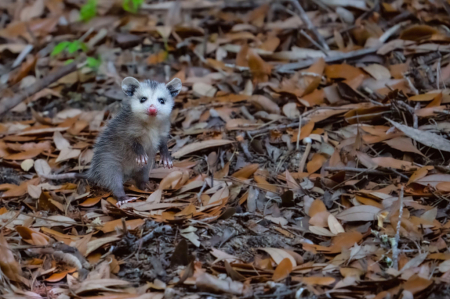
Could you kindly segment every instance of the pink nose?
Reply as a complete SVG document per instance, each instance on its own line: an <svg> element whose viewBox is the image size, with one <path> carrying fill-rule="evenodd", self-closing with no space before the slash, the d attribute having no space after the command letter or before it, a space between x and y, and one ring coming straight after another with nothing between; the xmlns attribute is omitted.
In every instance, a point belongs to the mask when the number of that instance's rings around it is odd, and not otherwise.
<svg viewBox="0 0 450 299"><path fill-rule="evenodd" d="M150 106L148 110L148 114L152 116L156 116L157 114L157 108L153 106Z"/></svg>

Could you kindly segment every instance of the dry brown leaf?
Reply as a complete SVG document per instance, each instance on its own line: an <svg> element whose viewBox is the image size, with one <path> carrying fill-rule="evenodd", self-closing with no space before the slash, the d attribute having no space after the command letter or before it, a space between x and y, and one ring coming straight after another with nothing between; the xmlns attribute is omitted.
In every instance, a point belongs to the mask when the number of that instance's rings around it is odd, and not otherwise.
<svg viewBox="0 0 450 299"><path fill-rule="evenodd" d="M450 141L449 141L441 136L430 132L423 131L409 127L388 119L388 121L401 131L411 138L423 144L436 149L447 152L450 152Z"/></svg>
<svg viewBox="0 0 450 299"><path fill-rule="evenodd" d="M418 154L423 156L422 152L421 152L412 144L412 140L410 138L404 137L397 137L383 142L394 148L404 152L410 152Z"/></svg>
<svg viewBox="0 0 450 299"><path fill-rule="evenodd" d="M430 26L426 25L412 25L406 29L401 32L400 37L401 39L415 41L428 38L437 33L439 32L434 28Z"/></svg>
<svg viewBox="0 0 450 299"><path fill-rule="evenodd" d="M255 105L257 109L263 110L269 113L278 114L280 114L280 109L278 105L267 97L260 95L254 95L250 97L250 102Z"/></svg>
<svg viewBox="0 0 450 299"><path fill-rule="evenodd" d="M194 152L213 147L216 147L221 146L232 143L234 142L230 140L216 139L212 139L210 140L202 141L189 144L174 153L172 153L172 157L177 158L190 154Z"/></svg>
<svg viewBox="0 0 450 299"><path fill-rule="evenodd" d="M376 215L381 211L381 209L373 206L366 205L362 205L360 206L355 206L347 209L343 211L336 215L336 218L341 220L344 221L372 221L376 219Z"/></svg>
<svg viewBox="0 0 450 299"><path fill-rule="evenodd" d="M336 280L335 278L331 277L324 277L314 276L310 276L308 277L293 277L293 280L302 282L308 285L314 285L327 286L333 284Z"/></svg>
<svg viewBox="0 0 450 299"><path fill-rule="evenodd" d="M310 174L315 172L321 168L327 159L324 155L315 153L311 160L311 161L308 162L306 166L308 173L310 173Z"/></svg>
<svg viewBox="0 0 450 299"><path fill-rule="evenodd" d="M4 158L4 159L11 160L22 160L31 159L36 157L40 154L42 153L43 149L41 148L35 148L33 149L27 150L27 151L9 155L5 157Z"/></svg>
<svg viewBox="0 0 450 299"><path fill-rule="evenodd" d="M389 70L385 67L379 64L373 64L363 67L364 71L365 71L371 75L374 79L379 80L391 79L391 74Z"/></svg>
<svg viewBox="0 0 450 299"><path fill-rule="evenodd" d="M258 248L258 249L266 252L271 256L275 263L279 264L278 265L285 259L289 259L293 267L296 267L297 265L295 258L288 252L282 249L276 248Z"/></svg>
<svg viewBox="0 0 450 299"><path fill-rule="evenodd" d="M232 174L232 177L247 179L251 177L258 169L259 168L259 164L250 164L245 166L236 172Z"/></svg>
<svg viewBox="0 0 450 299"><path fill-rule="evenodd" d="M272 277L272 280L276 282L284 279L289 276L293 269L293 265L290 259L288 258L284 258L279 264L275 270Z"/></svg>
<svg viewBox="0 0 450 299"><path fill-rule="evenodd" d="M17 282L21 281L20 277L22 274L22 270L18 262L15 258L13 252L9 248L9 246L2 232L0 235L0 253L2 258L0 260L0 269L9 279Z"/></svg>
<svg viewBox="0 0 450 299"><path fill-rule="evenodd" d="M325 206L325 205L321 199L315 199L309 209L308 214L310 217L314 217L317 214L321 212L326 212L327 210Z"/></svg>
<svg viewBox="0 0 450 299"><path fill-rule="evenodd" d="M49 244L50 238L47 236L37 231L35 231L27 227L21 226L16 226L16 230L24 241L30 244L35 245L47 245Z"/></svg>
<svg viewBox="0 0 450 299"><path fill-rule="evenodd" d="M360 69L347 64L336 64L332 65L327 65L325 68L325 76L332 79L336 79L343 78L347 80L350 80L360 75L364 75L364 74Z"/></svg>
<svg viewBox="0 0 450 299"><path fill-rule="evenodd" d="M105 223L102 228L101 231L105 233L113 232L116 228L120 228L121 229L123 227L121 219L118 219ZM125 222L128 230L133 230L140 226L144 224L144 220L140 219L132 219L134 220L129 220Z"/></svg>
<svg viewBox="0 0 450 299"><path fill-rule="evenodd" d="M341 224L338 221L334 215L330 214L328 217L328 226L331 232L334 234L344 233L345 231Z"/></svg>
<svg viewBox="0 0 450 299"><path fill-rule="evenodd" d="M310 232L317 235L330 237L334 237L336 234L327 229L323 227L310 225L309 228Z"/></svg>

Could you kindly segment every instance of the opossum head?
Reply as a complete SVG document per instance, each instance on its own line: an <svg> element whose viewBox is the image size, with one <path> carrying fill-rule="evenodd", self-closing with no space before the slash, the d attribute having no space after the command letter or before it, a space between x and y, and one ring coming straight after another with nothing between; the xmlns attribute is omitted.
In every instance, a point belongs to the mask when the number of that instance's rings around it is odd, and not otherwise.
<svg viewBox="0 0 450 299"><path fill-rule="evenodd" d="M133 113L144 120L159 119L161 120L169 118L174 104L174 98L181 91L182 84L180 79L176 78L165 84L150 80L140 82L136 79L132 77L126 77L122 82L122 90L128 97L128 105Z"/></svg>

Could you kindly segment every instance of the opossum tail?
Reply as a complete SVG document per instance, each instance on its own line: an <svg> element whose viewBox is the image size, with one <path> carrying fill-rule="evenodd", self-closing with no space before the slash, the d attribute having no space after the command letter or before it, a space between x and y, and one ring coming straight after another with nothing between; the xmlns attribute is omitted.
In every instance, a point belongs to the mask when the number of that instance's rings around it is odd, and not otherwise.
<svg viewBox="0 0 450 299"><path fill-rule="evenodd" d="M40 174L39 176L42 178L44 178L52 180L74 179L87 179L87 174L85 173L66 173L62 174Z"/></svg>

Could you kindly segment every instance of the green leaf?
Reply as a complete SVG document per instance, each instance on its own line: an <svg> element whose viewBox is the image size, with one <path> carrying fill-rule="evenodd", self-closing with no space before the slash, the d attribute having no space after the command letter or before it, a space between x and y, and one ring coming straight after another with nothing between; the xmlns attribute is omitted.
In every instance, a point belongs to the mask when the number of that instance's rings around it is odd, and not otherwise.
<svg viewBox="0 0 450 299"><path fill-rule="evenodd" d="M88 0L86 4L81 7L80 12L80 18L81 20L86 22L95 17L96 13L97 0Z"/></svg>
<svg viewBox="0 0 450 299"><path fill-rule="evenodd" d="M74 53L80 49L80 42L78 41L74 41L68 45L67 50L69 54L73 54Z"/></svg>
<svg viewBox="0 0 450 299"><path fill-rule="evenodd" d="M87 46L83 43L77 40L74 41L68 45L67 50L70 54L72 54L81 49L81 50L86 51L88 50Z"/></svg>
<svg viewBox="0 0 450 299"><path fill-rule="evenodd" d="M133 13L137 13L139 8L144 2L144 0L123 0L123 9L126 11Z"/></svg>
<svg viewBox="0 0 450 299"><path fill-rule="evenodd" d="M51 53L51 56L55 56L59 54L65 50L68 46L71 43L67 41L63 41L65 42L61 42L54 47Z"/></svg>
<svg viewBox="0 0 450 299"><path fill-rule="evenodd" d="M65 65L67 65L73 62L75 60L73 59L69 59L65 61L64 64Z"/></svg>
<svg viewBox="0 0 450 299"><path fill-rule="evenodd" d="M86 62L88 63L86 64L89 68L94 69L99 69L97 68L101 65L101 61L102 60L98 59L91 57L87 57Z"/></svg>

